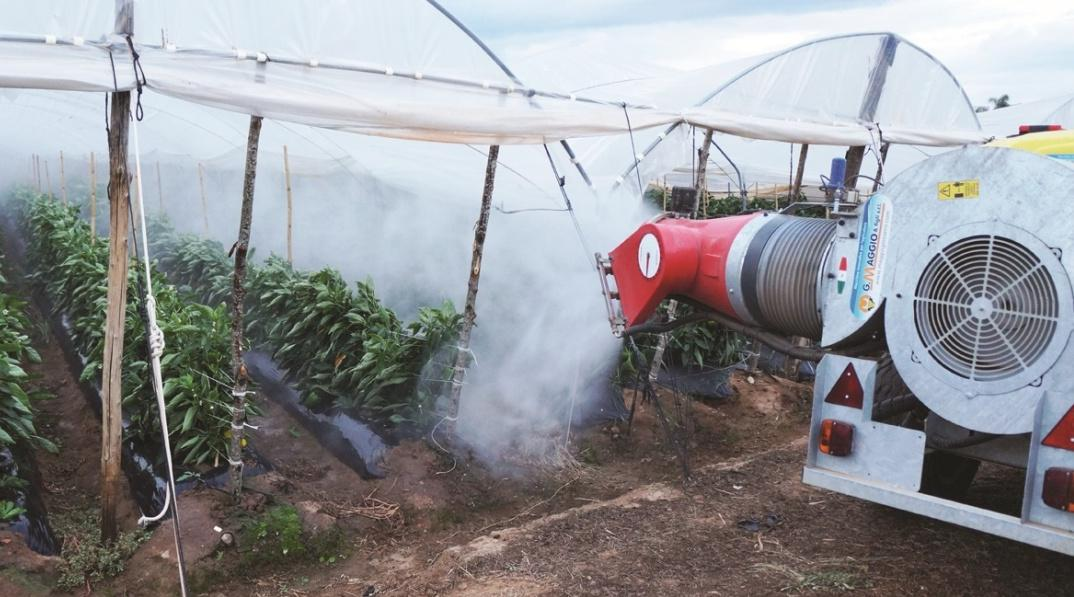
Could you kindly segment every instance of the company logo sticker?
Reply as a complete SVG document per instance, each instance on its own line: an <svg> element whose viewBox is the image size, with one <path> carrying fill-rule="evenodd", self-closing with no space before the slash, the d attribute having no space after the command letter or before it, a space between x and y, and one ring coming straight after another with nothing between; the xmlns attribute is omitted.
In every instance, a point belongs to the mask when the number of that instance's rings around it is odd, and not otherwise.
<svg viewBox="0 0 1074 597"><path fill-rule="evenodd" d="M876 195L870 199L864 207L861 222L858 250L850 300L850 308L853 314L860 319L866 319L878 308L882 299L883 276L888 256L887 242L890 230L893 208L889 199L882 195Z"/></svg>

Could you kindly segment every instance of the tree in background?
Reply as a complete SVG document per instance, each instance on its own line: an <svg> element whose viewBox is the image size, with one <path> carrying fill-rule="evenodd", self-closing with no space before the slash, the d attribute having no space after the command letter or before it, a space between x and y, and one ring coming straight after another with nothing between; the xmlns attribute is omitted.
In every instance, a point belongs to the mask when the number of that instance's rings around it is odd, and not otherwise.
<svg viewBox="0 0 1074 597"><path fill-rule="evenodd" d="M1009 94L1004 94L997 97L989 98L988 102L992 106L979 106L974 109L978 113L1000 108L1008 107L1011 105Z"/></svg>

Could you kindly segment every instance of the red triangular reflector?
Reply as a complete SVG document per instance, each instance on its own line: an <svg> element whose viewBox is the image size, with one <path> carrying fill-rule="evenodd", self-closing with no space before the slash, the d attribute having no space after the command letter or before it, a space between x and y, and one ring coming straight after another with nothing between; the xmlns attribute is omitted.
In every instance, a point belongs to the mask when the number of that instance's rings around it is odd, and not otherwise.
<svg viewBox="0 0 1074 597"><path fill-rule="evenodd" d="M853 364L848 364L825 399L825 402L849 407L861 409L863 405L863 401L864 391Z"/></svg>
<svg viewBox="0 0 1074 597"><path fill-rule="evenodd" d="M1074 451L1074 406L1072 406L1047 435L1043 440L1041 444L1056 448Z"/></svg>

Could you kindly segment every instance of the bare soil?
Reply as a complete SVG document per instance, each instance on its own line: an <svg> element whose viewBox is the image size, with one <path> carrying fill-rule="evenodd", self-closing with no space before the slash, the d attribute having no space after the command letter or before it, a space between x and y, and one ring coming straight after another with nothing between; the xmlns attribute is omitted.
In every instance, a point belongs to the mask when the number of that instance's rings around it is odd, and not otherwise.
<svg viewBox="0 0 1074 597"><path fill-rule="evenodd" d="M679 464L650 405L641 402L631 427L616 422L576 433L569 457L556 467L540 466L507 476L466 460L455 461L423 441L406 441L389 452L384 479L364 479L327 453L285 410L268 401L252 443L276 467L274 472L249 480L246 498L239 505L218 491L202 489L180 496L185 548L192 586L199 595L774 595L802 593L931 594L954 595L1065 594L1074 580L1074 570L1067 557L808 487L801 482L811 390L809 386L758 374L756 379L736 373L732 399L678 404L671 393L659 394L664 408L688 431L691 479L683 483ZM218 530L237 533L242 514L260 512L273 503L295 504L307 528L339 528L345 538L344 557L333 562L297 561L266 567L243 568L235 548L223 548ZM42 377L60 397L47 407L46 433L65 442L60 457L42 458L50 509L95 498L98 447L92 411L79 411L80 397L46 366ZM170 523L163 524L136 555L120 578L94 587L96 594L156 595L177 593ZM1018 505L995 496L1018 488L1019 473L1000 467L984 467L970 500L1006 511ZM0 595L43 595L48 585L19 579L0 582ZM370 505L398 507L389 517ZM31 557L16 567L43 565Z"/></svg>

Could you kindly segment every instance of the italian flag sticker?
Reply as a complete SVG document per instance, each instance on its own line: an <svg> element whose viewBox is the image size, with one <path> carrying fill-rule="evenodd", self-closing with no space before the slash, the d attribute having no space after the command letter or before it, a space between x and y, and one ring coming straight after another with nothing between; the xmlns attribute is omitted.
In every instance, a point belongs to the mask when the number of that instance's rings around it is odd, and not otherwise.
<svg viewBox="0 0 1074 597"><path fill-rule="evenodd" d="M837 276L837 293L842 294L844 290L847 278L847 260L845 256L840 259L840 261Z"/></svg>

